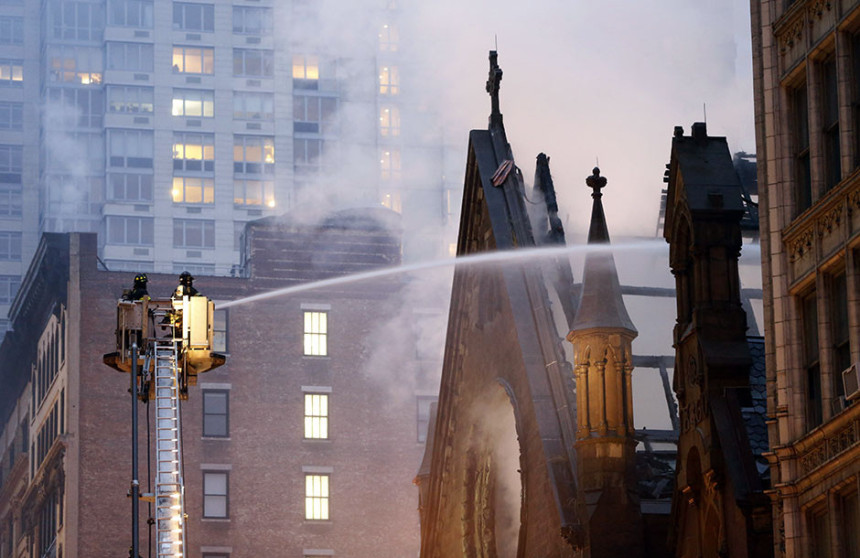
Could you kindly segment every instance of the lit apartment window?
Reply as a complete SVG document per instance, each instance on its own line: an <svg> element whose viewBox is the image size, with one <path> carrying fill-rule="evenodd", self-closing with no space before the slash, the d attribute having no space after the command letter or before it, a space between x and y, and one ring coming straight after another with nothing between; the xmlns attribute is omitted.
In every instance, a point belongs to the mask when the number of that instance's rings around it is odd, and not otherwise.
<svg viewBox="0 0 860 558"><path fill-rule="evenodd" d="M210 204L214 203L214 179L210 178L192 177L180 177L178 176L173 178L172 199L174 203L206 204Z"/></svg>
<svg viewBox="0 0 860 558"><path fill-rule="evenodd" d="M58 1L49 4L48 9L51 23L52 37L56 39L84 41L101 41L104 27L104 9L102 5L89 2Z"/></svg>
<svg viewBox="0 0 860 558"><path fill-rule="evenodd" d="M109 129L108 134L108 144L109 166L116 168L153 168L153 132L149 130L121 129Z"/></svg>
<svg viewBox="0 0 860 558"><path fill-rule="evenodd" d="M214 311L213 322L213 351L224 354L228 352L228 311L224 309L217 309Z"/></svg>
<svg viewBox="0 0 860 558"><path fill-rule="evenodd" d="M400 136L400 112L398 107L392 106L384 106L380 108L380 114L379 118L380 124L380 136Z"/></svg>
<svg viewBox="0 0 860 558"><path fill-rule="evenodd" d="M233 93L234 119L243 120L271 120L274 116L274 101L272 93L242 92L237 91Z"/></svg>
<svg viewBox="0 0 860 558"><path fill-rule="evenodd" d="M153 202L153 176L149 174L125 173L110 173L108 176L108 182L109 186L107 194L108 199L112 201L139 202Z"/></svg>
<svg viewBox="0 0 860 558"><path fill-rule="evenodd" d="M233 6L233 32L237 34L264 35L270 35L272 32L272 8L245 6Z"/></svg>
<svg viewBox="0 0 860 558"><path fill-rule="evenodd" d="M109 25L149 29L153 28L153 0L108 0L108 19Z"/></svg>
<svg viewBox="0 0 860 558"><path fill-rule="evenodd" d="M48 48L49 72L49 81L80 84L85 85L99 85L102 81L103 59L103 52L102 48L65 46L55 45Z"/></svg>
<svg viewBox="0 0 860 558"><path fill-rule="evenodd" d="M816 292L812 291L801 299L801 315L802 323L804 367L806 371L806 399L807 429L811 430L820 424L822 420L822 405L821 378L819 360L818 333L818 318Z"/></svg>
<svg viewBox="0 0 860 558"><path fill-rule="evenodd" d="M177 30L188 31L205 31L209 32L214 31L214 4L208 4L177 2L173 2L173 28Z"/></svg>
<svg viewBox="0 0 860 558"><path fill-rule="evenodd" d="M383 95L397 95L399 92L399 72L397 66L385 66L380 69L379 78L379 93Z"/></svg>
<svg viewBox="0 0 860 558"><path fill-rule="evenodd" d="M332 97L322 97L315 95L294 95L293 100L293 108L294 132L299 133L311 133L315 134L322 133L329 127L326 125L332 122L336 113L337 107L337 99Z"/></svg>
<svg viewBox="0 0 860 558"><path fill-rule="evenodd" d="M386 23L382 25L378 34L379 42L379 50L385 52L394 52L398 50L399 38L399 34L396 25Z"/></svg>
<svg viewBox="0 0 860 558"><path fill-rule="evenodd" d="M107 85L107 102L108 112L115 113L126 113L133 114L153 112L153 87L147 87L135 86Z"/></svg>
<svg viewBox="0 0 860 558"><path fill-rule="evenodd" d="M201 117L214 117L214 91L208 90L174 89L172 103L172 116Z"/></svg>
<svg viewBox="0 0 860 558"><path fill-rule="evenodd" d="M319 61L318 56L293 55L293 68L292 72L294 89L310 89L315 90L319 88Z"/></svg>
<svg viewBox="0 0 860 558"><path fill-rule="evenodd" d="M841 165L839 131L839 119L836 62L835 55L821 65L821 108L825 174L824 179L825 191L833 188L841 179Z"/></svg>
<svg viewBox="0 0 860 558"><path fill-rule="evenodd" d="M0 184L0 217L18 217L22 216L22 190L21 185Z"/></svg>
<svg viewBox="0 0 860 558"><path fill-rule="evenodd" d="M795 194L797 211L798 215L812 205L809 141L808 114L808 100L806 84L802 84L790 91L790 102L792 133L792 147L794 163Z"/></svg>
<svg viewBox="0 0 860 558"><path fill-rule="evenodd" d="M23 36L24 22L22 17L14 16L0 16L0 44L7 45L23 45Z"/></svg>
<svg viewBox="0 0 860 558"><path fill-rule="evenodd" d="M0 60L0 85L21 85L23 80L23 62L19 60Z"/></svg>
<svg viewBox="0 0 860 558"><path fill-rule="evenodd" d="M270 50L233 48L233 72L234 76L256 77L273 77L273 67L274 53Z"/></svg>
<svg viewBox="0 0 860 558"><path fill-rule="evenodd" d="M228 506L228 472L223 472L203 471L203 518L227 518L229 509Z"/></svg>
<svg viewBox="0 0 860 558"><path fill-rule="evenodd" d="M328 439L328 394L322 393L304 393L304 437L307 439Z"/></svg>
<svg viewBox="0 0 860 558"><path fill-rule="evenodd" d="M204 437L229 437L229 390L220 390L204 389L202 393L203 421L203 428L202 433Z"/></svg>
<svg viewBox="0 0 860 558"><path fill-rule="evenodd" d="M0 129L7 130L21 130L23 121L23 103L15 102L0 102Z"/></svg>
<svg viewBox="0 0 860 558"><path fill-rule="evenodd" d="M327 356L327 336L328 332L327 321L328 312L324 311L304 311L304 355L311 356Z"/></svg>
<svg viewBox="0 0 860 558"><path fill-rule="evenodd" d="M270 180L236 179L234 182L234 204L244 206L256 206L275 207L274 186L274 182Z"/></svg>
<svg viewBox="0 0 860 558"><path fill-rule="evenodd" d="M214 249L215 224L214 220L185 219L174 219L174 238L173 245L175 248L210 249Z"/></svg>
<svg viewBox="0 0 860 558"><path fill-rule="evenodd" d="M380 160L380 178L383 180L399 180L401 177L401 161L399 149L391 148L391 149L382 150Z"/></svg>
<svg viewBox="0 0 860 558"><path fill-rule="evenodd" d="M107 68L111 70L131 71L140 72L152 72L154 65L153 45L144 43L107 42Z"/></svg>
<svg viewBox="0 0 860 558"><path fill-rule="evenodd" d="M274 150L274 138L265 136L249 136L235 135L234 140L234 174L274 174L274 165L275 161Z"/></svg>
<svg viewBox="0 0 860 558"><path fill-rule="evenodd" d="M204 172L214 172L214 134L208 134L181 132L175 132L174 136L173 155L173 167L175 171Z"/></svg>
<svg viewBox="0 0 860 558"><path fill-rule="evenodd" d="M402 212L402 206L401 193L398 191L383 191L381 195L381 205L398 213Z"/></svg>
<svg viewBox="0 0 860 558"><path fill-rule="evenodd" d="M20 276L8 275L0 275L0 303L10 304L11 303L20 286L21 281Z"/></svg>
<svg viewBox="0 0 860 558"><path fill-rule="evenodd" d="M154 230L152 218L140 217L106 216L107 241L109 244L124 245L153 246L153 234Z"/></svg>
<svg viewBox="0 0 860 558"><path fill-rule="evenodd" d="M306 483L305 498L305 520L329 520L329 475L325 474L305 474Z"/></svg>
<svg viewBox="0 0 860 558"><path fill-rule="evenodd" d="M76 88L65 87L61 88L54 87L47 90L47 97L50 107L57 110L62 117L64 127L80 127L101 128L103 124L104 106L104 92L100 89Z"/></svg>
<svg viewBox="0 0 860 558"><path fill-rule="evenodd" d="M214 71L214 49L210 48L183 46L174 46L172 60L174 72L179 73L204 74L212 74Z"/></svg>

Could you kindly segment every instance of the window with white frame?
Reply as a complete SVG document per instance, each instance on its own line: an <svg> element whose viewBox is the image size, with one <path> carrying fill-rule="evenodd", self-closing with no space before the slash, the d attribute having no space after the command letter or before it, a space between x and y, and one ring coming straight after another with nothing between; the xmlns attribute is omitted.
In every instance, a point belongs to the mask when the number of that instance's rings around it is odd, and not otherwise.
<svg viewBox="0 0 860 558"><path fill-rule="evenodd" d="M242 206L256 206L275 207L274 185L274 181L268 180L242 179L234 179L234 204Z"/></svg>
<svg viewBox="0 0 860 558"><path fill-rule="evenodd" d="M11 303L20 287L21 279L19 275L0 275L0 303Z"/></svg>
<svg viewBox="0 0 860 558"><path fill-rule="evenodd" d="M143 72L152 72L154 67L153 44L143 43L119 42L107 42L107 69L112 70Z"/></svg>
<svg viewBox="0 0 860 558"><path fill-rule="evenodd" d="M273 51L269 50L233 48L233 76L261 77L273 77L274 54Z"/></svg>
<svg viewBox="0 0 860 558"><path fill-rule="evenodd" d="M194 248L213 249L215 246L215 220L184 219L174 219L174 239L173 244L175 248Z"/></svg>
<svg viewBox="0 0 860 558"><path fill-rule="evenodd" d="M272 32L272 9L267 7L245 6L237 6L233 5L233 33L239 34L262 35L270 35Z"/></svg>
<svg viewBox="0 0 860 558"><path fill-rule="evenodd" d="M177 30L188 31L199 31L210 32L214 31L214 4L191 3L181 2L173 2L173 28Z"/></svg>
<svg viewBox="0 0 860 558"><path fill-rule="evenodd" d="M22 238L20 232L0 231L0 261L21 261L21 244Z"/></svg>
<svg viewBox="0 0 860 558"><path fill-rule="evenodd" d="M153 174L125 173L108 173L108 186L107 196L109 200L113 201L136 202L153 202Z"/></svg>
<svg viewBox="0 0 860 558"><path fill-rule="evenodd" d="M54 0L48 3L47 7L51 24L52 38L77 41L101 41L104 28L104 9L101 3L72 1L68 0Z"/></svg>
<svg viewBox="0 0 860 558"><path fill-rule="evenodd" d="M189 177L177 176L173 178L172 199L174 203L209 204L214 204L214 179L202 177Z"/></svg>
<svg viewBox="0 0 860 558"><path fill-rule="evenodd" d="M229 474L225 471L203 471L203 518L229 518Z"/></svg>
<svg viewBox="0 0 860 558"><path fill-rule="evenodd" d="M57 82L71 83L83 85L98 85L102 84L103 58L103 52L101 48L63 45L53 45L48 48L48 76L50 81Z"/></svg>
<svg viewBox="0 0 860 558"><path fill-rule="evenodd" d="M174 46L172 59L173 71L177 73L206 74L214 74L214 49L206 47L178 46Z"/></svg>
<svg viewBox="0 0 860 558"><path fill-rule="evenodd" d="M214 116L214 90L173 89L172 116L200 117L210 118Z"/></svg>
<svg viewBox="0 0 860 558"><path fill-rule="evenodd" d="M22 189L21 185L7 184L0 184L0 217L18 217L22 216Z"/></svg>
<svg viewBox="0 0 860 558"><path fill-rule="evenodd" d="M319 79L320 75L319 66L319 57L310 55L294 55L292 67L293 85L293 89L304 89L315 90L319 89Z"/></svg>
<svg viewBox="0 0 860 558"><path fill-rule="evenodd" d="M152 246L154 239L154 223L152 217L106 216L107 244L148 246Z"/></svg>
<svg viewBox="0 0 860 558"><path fill-rule="evenodd" d="M108 0L108 4L107 8L109 25L149 29L153 28L153 22L154 4L153 0Z"/></svg>
<svg viewBox="0 0 860 558"><path fill-rule="evenodd" d="M22 17L16 16L0 16L0 44L7 45L23 45L24 21Z"/></svg>
<svg viewBox="0 0 860 558"><path fill-rule="evenodd" d="M324 521L329 520L329 501L330 497L329 488L329 482L330 476L327 474L305 474L305 519L309 520Z"/></svg>
<svg viewBox="0 0 860 558"><path fill-rule="evenodd" d="M274 174L275 157L274 152L274 138L269 136L254 136L234 135L234 173L258 175L263 174Z"/></svg>
<svg viewBox="0 0 860 558"><path fill-rule="evenodd" d="M304 350L303 354L307 356L328 356L327 346L328 324L328 311L308 310L303 311L304 321L303 344Z"/></svg>
<svg viewBox="0 0 860 558"><path fill-rule="evenodd" d="M205 133L175 132L173 148L173 167L175 171L198 172L210 173L214 171L214 135Z"/></svg>
<svg viewBox="0 0 860 558"><path fill-rule="evenodd" d="M304 393L304 439L329 439L328 429L329 409L329 393Z"/></svg>
<svg viewBox="0 0 860 558"><path fill-rule="evenodd" d="M21 130L23 121L23 103L9 101L0 102L0 129L5 130Z"/></svg>
<svg viewBox="0 0 860 558"><path fill-rule="evenodd" d="M145 169L153 167L153 130L122 129L108 129L108 142L109 166L116 168L136 168Z"/></svg>
<svg viewBox="0 0 860 558"><path fill-rule="evenodd" d="M215 309L213 316L213 343L212 350L221 353L228 353L228 310L224 309Z"/></svg>
<svg viewBox="0 0 860 558"><path fill-rule="evenodd" d="M243 120L271 120L274 116L274 99L272 93L249 92L234 91L233 95L234 119Z"/></svg>
<svg viewBox="0 0 860 558"><path fill-rule="evenodd" d="M23 82L23 60L18 60L0 59L0 85L9 85L20 86Z"/></svg>
<svg viewBox="0 0 860 558"><path fill-rule="evenodd" d="M113 113L127 113L131 114L148 113L152 113L154 109L153 92L153 87L122 85L110 85L106 87L107 93L107 111Z"/></svg>
<svg viewBox="0 0 860 558"><path fill-rule="evenodd" d="M205 437L229 437L229 390L213 389L205 389L201 391L202 395L203 422L202 435Z"/></svg>

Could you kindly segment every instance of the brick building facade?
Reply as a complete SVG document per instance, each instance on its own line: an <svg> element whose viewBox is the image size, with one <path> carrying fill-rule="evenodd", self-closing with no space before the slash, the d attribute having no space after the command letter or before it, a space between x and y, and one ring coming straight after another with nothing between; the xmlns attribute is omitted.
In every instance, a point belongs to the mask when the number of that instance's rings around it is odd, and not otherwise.
<svg viewBox="0 0 860 558"><path fill-rule="evenodd" d="M255 222L246 229L246 278L207 278L196 283L201 293L216 301L216 343L228 356L226 365L200 377L182 408L189 556L209 558L232 556L405 556L418 550L418 525L411 479L423 448L416 393L430 391L416 380L423 368L413 352L405 354L385 345L387 328L411 323L400 311L401 278L310 291L217 310L219 304L272 289L399 263L398 217L386 209L340 213L320 224L306 226L284 218ZM13 310L15 329L0 348L0 410L3 421L0 487L0 556L125 556L130 545L130 410L127 378L101 364L102 355L115 349L116 300L132 277L98 269L94 234L46 234ZM147 492L145 416L153 411L141 406L140 459L142 490ZM167 296L175 286L175 276L150 275L149 291L156 296ZM147 555L147 505L141 504L141 554Z"/></svg>
<svg viewBox="0 0 860 558"><path fill-rule="evenodd" d="M764 0L751 3L757 145L764 287L771 475L773 482L775 556L860 557L860 408L854 382L843 382L845 377L856 379L860 350L860 164L860 3L850 0L840 2Z"/></svg>

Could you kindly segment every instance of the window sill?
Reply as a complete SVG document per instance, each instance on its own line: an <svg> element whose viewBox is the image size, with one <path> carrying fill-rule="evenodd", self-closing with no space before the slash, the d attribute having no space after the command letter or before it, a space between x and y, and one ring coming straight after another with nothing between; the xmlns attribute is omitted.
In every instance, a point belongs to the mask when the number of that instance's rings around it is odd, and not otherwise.
<svg viewBox="0 0 860 558"><path fill-rule="evenodd" d="M332 443L332 439L330 438L303 438L302 441L314 444L330 444Z"/></svg>
<svg viewBox="0 0 860 558"><path fill-rule="evenodd" d="M229 517L225 518L209 518L203 517L202 519L201 517L201 522L223 523L228 523L231 521Z"/></svg>
<svg viewBox="0 0 860 558"><path fill-rule="evenodd" d="M222 437L220 436L201 436L201 440L208 441L231 441L231 437L229 436Z"/></svg>

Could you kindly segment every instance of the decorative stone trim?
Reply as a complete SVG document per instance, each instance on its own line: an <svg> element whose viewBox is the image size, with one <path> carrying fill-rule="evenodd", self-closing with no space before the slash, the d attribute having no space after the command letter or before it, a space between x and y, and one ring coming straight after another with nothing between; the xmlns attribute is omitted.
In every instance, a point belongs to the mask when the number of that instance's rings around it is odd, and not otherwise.
<svg viewBox="0 0 860 558"><path fill-rule="evenodd" d="M789 257L789 262L794 262L812 250L816 240L825 237L839 229L846 211L850 217L855 209L860 209L860 180L852 179L850 187L846 186L830 200L814 207L811 214L800 217L783 231L783 242ZM835 193L831 191L828 196Z"/></svg>
<svg viewBox="0 0 860 558"><path fill-rule="evenodd" d="M811 18L822 19L825 11L831 11L832 7L831 2L826 0L813 0L807 7L807 12L809 16L810 20L810 24L812 24Z"/></svg>
<svg viewBox="0 0 860 558"><path fill-rule="evenodd" d="M860 421L855 420L829 436L824 437L801 455L799 461L800 462L801 474L805 475L857 444L860 439L858 435L858 429L860 429Z"/></svg>

